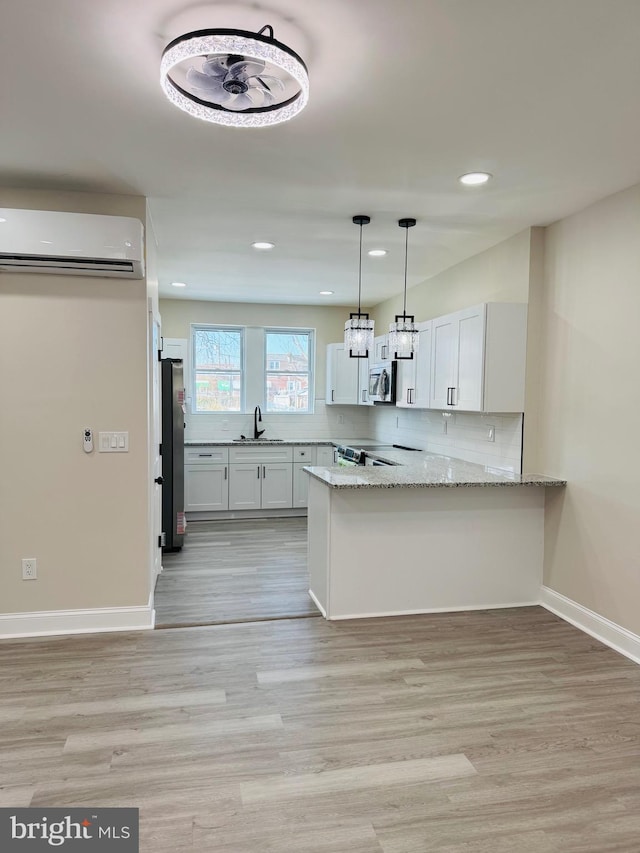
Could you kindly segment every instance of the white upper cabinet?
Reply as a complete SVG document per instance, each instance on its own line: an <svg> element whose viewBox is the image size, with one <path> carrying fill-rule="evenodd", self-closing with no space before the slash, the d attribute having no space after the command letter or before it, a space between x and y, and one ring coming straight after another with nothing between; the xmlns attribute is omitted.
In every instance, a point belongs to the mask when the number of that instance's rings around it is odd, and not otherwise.
<svg viewBox="0 0 640 853"><path fill-rule="evenodd" d="M326 405L338 404L357 405L359 400L359 363L366 359L351 358L343 343L335 343L327 345L326 396Z"/></svg>
<svg viewBox="0 0 640 853"><path fill-rule="evenodd" d="M417 325L420 330L418 348L414 355L413 359L398 359L397 363L396 406L406 408L413 408L428 409L430 405L431 359L431 344L432 322L428 321Z"/></svg>
<svg viewBox="0 0 640 853"><path fill-rule="evenodd" d="M359 380L358 403L360 405L372 406L374 405L373 401L369 399L369 368L370 360L366 358L362 359L358 359L359 363Z"/></svg>
<svg viewBox="0 0 640 853"><path fill-rule="evenodd" d="M527 305L518 303L485 303L435 319L432 323L430 408L446 410L502 412L519 412L524 410Z"/></svg>
<svg viewBox="0 0 640 853"><path fill-rule="evenodd" d="M391 360L392 357L389 352L388 340L388 336L387 334L375 337L374 342L374 350L373 357L371 357L371 362L377 364L382 362Z"/></svg>

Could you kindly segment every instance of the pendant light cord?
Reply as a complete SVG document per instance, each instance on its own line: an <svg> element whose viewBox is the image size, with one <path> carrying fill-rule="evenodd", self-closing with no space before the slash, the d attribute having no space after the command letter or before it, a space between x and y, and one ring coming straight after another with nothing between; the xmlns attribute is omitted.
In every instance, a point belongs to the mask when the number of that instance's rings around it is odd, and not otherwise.
<svg viewBox="0 0 640 853"><path fill-rule="evenodd" d="M358 303L358 315L362 314L361 313L361 289L362 267L362 253L363 231L363 223L360 223L359 253L359 280Z"/></svg>
<svg viewBox="0 0 640 853"><path fill-rule="evenodd" d="M403 316L406 317L406 309L407 287L407 279L408 257L408 226L405 230L405 255L404 278L404 291L403 312Z"/></svg>

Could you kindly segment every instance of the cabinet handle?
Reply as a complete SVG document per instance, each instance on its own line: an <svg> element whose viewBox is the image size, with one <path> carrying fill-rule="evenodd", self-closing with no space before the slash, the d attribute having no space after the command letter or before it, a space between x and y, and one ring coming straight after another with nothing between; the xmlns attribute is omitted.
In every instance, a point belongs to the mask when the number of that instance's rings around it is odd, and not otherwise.
<svg viewBox="0 0 640 853"><path fill-rule="evenodd" d="M224 479L227 480L228 476L228 471L227 466L225 466L224 473Z"/></svg>
<svg viewBox="0 0 640 853"><path fill-rule="evenodd" d="M453 395L454 387L452 386L447 388L447 405L454 405L453 400Z"/></svg>
<svg viewBox="0 0 640 853"><path fill-rule="evenodd" d="M331 401L334 402L335 393L333 389L331 392Z"/></svg>
<svg viewBox="0 0 640 853"><path fill-rule="evenodd" d="M382 354L381 356L382 360L386 360L388 357L388 346L386 345L382 345Z"/></svg>
<svg viewBox="0 0 640 853"><path fill-rule="evenodd" d="M199 453L198 456L201 457L210 457L214 454L210 453Z"/></svg>
<svg viewBox="0 0 640 853"><path fill-rule="evenodd" d="M266 468L267 467L263 466L263 479L266 479Z"/></svg>
<svg viewBox="0 0 640 853"><path fill-rule="evenodd" d="M257 478L260 479L260 467L258 464L257 469Z"/></svg>
<svg viewBox="0 0 640 853"><path fill-rule="evenodd" d="M366 396L366 390L362 390L362 402L365 403L366 401L365 394Z"/></svg>

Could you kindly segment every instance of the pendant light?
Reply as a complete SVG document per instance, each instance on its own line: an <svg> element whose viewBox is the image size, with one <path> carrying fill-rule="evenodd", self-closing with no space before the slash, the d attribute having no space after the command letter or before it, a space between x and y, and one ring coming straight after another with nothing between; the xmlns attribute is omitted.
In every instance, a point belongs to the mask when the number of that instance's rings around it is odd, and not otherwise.
<svg viewBox="0 0 640 853"><path fill-rule="evenodd" d="M407 270L408 246L408 229L416 225L416 218L403 218L398 221L398 225L406 230L405 241L404 292L403 313L395 316L395 322L390 323L388 341L389 351L394 353L393 358L411 360L418 348L419 336L419 331L415 322L415 316L406 314Z"/></svg>
<svg viewBox="0 0 640 853"><path fill-rule="evenodd" d="M373 350L374 338L374 321L369 318L369 314L361 312L362 247L362 227L372 221L368 215L354 215L352 222L360 226L359 258L358 295L358 312L350 312L350 319L345 322L345 347L349 352L350 358L368 358L370 350Z"/></svg>

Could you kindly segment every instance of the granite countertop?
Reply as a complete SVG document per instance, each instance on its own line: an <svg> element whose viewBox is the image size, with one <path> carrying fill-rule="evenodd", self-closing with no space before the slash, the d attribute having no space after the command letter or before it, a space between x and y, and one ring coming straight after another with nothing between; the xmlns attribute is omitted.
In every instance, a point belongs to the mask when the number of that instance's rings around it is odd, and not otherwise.
<svg viewBox="0 0 640 853"><path fill-rule="evenodd" d="M430 453L426 451L418 452L394 450L368 454L396 464L388 467L330 467L306 466L305 470L313 477L332 488L343 489L366 489L460 487L566 486L566 481L539 474L515 474L450 457Z"/></svg>
<svg viewBox="0 0 640 853"><path fill-rule="evenodd" d="M330 439L300 439L266 440L262 439L234 440L230 439L212 440L186 440L184 443L186 447L193 446L216 446L220 447L251 446L279 446L321 445L332 446L335 442Z"/></svg>

